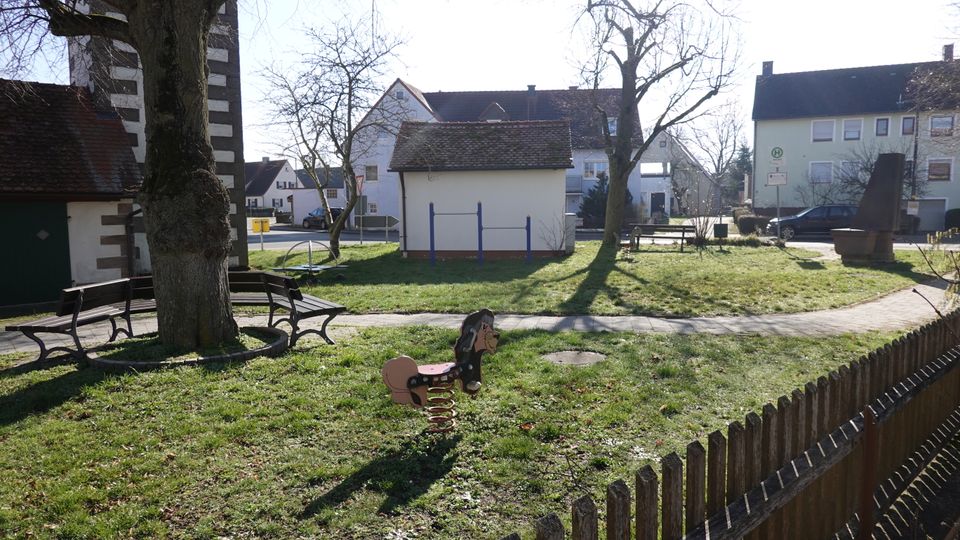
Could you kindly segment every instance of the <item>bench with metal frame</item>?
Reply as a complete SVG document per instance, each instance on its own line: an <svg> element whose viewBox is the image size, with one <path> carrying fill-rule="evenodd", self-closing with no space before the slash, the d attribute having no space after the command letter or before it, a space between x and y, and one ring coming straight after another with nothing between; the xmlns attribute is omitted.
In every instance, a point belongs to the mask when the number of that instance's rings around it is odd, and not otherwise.
<svg viewBox="0 0 960 540"><path fill-rule="evenodd" d="M127 278L106 282L69 288L62 291L56 315L26 322L5 326L6 331L19 331L39 345L40 353L36 361L44 361L52 352L65 352L76 358L82 358L87 354L78 334L79 327L108 320L111 325L110 343L122 333L129 337L133 336L130 307L132 296L131 282ZM70 335L75 347L59 346L48 349L42 339L36 336L41 333L53 333ZM126 325L118 326L118 320L122 321Z"/></svg>
<svg viewBox="0 0 960 540"><path fill-rule="evenodd" d="M689 243L696 235L695 227L691 225L649 224L636 224L632 228L629 234L629 248L632 250L637 250L640 243L640 238L679 240L680 251L683 252L685 242Z"/></svg>

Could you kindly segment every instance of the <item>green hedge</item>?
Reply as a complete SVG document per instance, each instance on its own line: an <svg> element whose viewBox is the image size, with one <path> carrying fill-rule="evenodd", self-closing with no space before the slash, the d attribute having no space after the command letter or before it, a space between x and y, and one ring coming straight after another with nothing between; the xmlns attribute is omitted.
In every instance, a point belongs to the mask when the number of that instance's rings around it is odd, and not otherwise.
<svg viewBox="0 0 960 540"><path fill-rule="evenodd" d="M751 214L739 216L736 222L741 235L756 234L762 234L766 226L772 218L765 216L759 216Z"/></svg>
<svg viewBox="0 0 960 540"><path fill-rule="evenodd" d="M945 229L948 230L956 227L960 227L960 208L955 208L946 211L945 216Z"/></svg>

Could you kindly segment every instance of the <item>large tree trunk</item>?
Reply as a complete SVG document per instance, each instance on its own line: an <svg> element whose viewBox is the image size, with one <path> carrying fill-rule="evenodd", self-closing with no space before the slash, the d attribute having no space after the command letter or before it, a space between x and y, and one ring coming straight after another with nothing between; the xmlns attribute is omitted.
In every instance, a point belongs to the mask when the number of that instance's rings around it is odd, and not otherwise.
<svg viewBox="0 0 960 540"><path fill-rule="evenodd" d="M612 137L612 146L607 149L609 165L609 187L606 210L603 241L604 246L619 246L621 229L623 224L628 178L635 165L632 161L633 155L633 144L635 133L641 127L636 125L635 118L636 107L635 103L637 86L636 65L638 61L632 47L628 46L628 56L621 68L621 76L622 80L620 101L618 112L616 136ZM628 44L632 43L632 32L629 32ZM605 119L600 120L605 123Z"/></svg>
<svg viewBox="0 0 960 540"><path fill-rule="evenodd" d="M164 343L190 347L214 345L236 337L238 328L232 316L227 277L227 258L230 251L229 194L215 174L215 163L208 133L206 52L211 8L202 1L140 2L129 22L143 65L146 139L145 178L140 196L154 276L160 338Z"/></svg>

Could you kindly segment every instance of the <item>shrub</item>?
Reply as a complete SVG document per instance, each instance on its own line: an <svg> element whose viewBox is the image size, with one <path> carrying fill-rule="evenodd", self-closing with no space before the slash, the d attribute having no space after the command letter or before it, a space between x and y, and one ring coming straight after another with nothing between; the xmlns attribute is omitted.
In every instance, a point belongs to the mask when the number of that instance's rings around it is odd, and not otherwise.
<svg viewBox="0 0 960 540"><path fill-rule="evenodd" d="M762 233L771 218L766 216L759 216L751 214L743 215L737 220L737 226L741 234L753 234Z"/></svg>
<svg viewBox="0 0 960 540"><path fill-rule="evenodd" d="M744 206L742 207L737 207L733 208L732 213L735 222L737 222L741 216L748 215L752 215L753 213L749 207Z"/></svg>
<svg viewBox="0 0 960 540"><path fill-rule="evenodd" d="M948 230L956 227L960 227L960 208L955 208L946 211L945 216L945 229Z"/></svg>

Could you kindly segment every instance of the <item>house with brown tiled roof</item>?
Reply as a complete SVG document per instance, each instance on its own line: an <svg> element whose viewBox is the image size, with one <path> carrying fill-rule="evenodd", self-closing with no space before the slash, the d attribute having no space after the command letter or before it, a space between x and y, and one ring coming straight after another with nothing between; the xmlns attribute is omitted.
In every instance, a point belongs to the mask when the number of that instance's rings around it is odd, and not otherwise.
<svg viewBox="0 0 960 540"><path fill-rule="evenodd" d="M570 122L565 120L547 121L455 122L404 122L400 127L388 171L398 175L401 187L401 251L405 256L426 257L433 253L439 257L483 256L492 258L553 255L571 248L563 239L573 240L564 217L565 178L567 170L573 167Z"/></svg>
<svg viewBox="0 0 960 540"><path fill-rule="evenodd" d="M135 244L132 222L133 198L143 178L131 148L130 139L116 111L97 109L87 88L0 79L0 223L7 239L8 263L4 266L0 283L0 305L33 304L56 300L61 289L72 285L120 278L136 271L138 250Z"/></svg>
<svg viewBox="0 0 960 540"><path fill-rule="evenodd" d="M392 111L391 117L401 116L408 120L430 122L484 122L565 120L570 124L573 167L567 170L565 180L565 210L570 213L578 212L583 196L597 183L597 177L608 170L608 160L604 150L601 120L596 111L596 104L613 111L621 93L619 89L579 89L539 90L532 84L525 90L489 91L423 92L403 80L397 79L374 106L374 111L382 107ZM688 156L685 152L679 151L677 143L669 134L662 134L641 159L641 163L629 177L628 187L633 195L633 205L628 211L629 219L642 219L654 214L669 215L672 202L670 178L672 161L678 156ZM359 174L364 174L363 196L377 211L368 211L363 223L377 227L379 222L372 216L399 216L401 209L399 173L388 170L396 138L389 130L376 130L376 141L358 145L368 150L356 158L353 165ZM615 120L611 118L608 125L615 132Z"/></svg>

